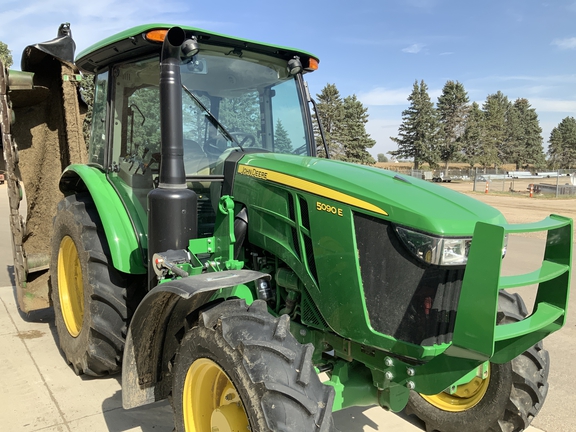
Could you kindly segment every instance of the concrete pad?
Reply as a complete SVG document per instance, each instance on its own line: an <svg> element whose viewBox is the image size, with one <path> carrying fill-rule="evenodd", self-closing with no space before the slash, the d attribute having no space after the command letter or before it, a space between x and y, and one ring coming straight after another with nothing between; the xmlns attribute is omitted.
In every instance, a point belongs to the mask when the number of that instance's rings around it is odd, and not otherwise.
<svg viewBox="0 0 576 432"><path fill-rule="evenodd" d="M172 410L170 406L166 401L144 407L129 410L124 410L123 408L109 409L102 407L102 411L100 414L77 419L69 423L72 431L98 431L121 432L145 431L146 432L172 432L174 428L173 421Z"/></svg>
<svg viewBox="0 0 576 432"><path fill-rule="evenodd" d="M34 431L48 427L57 425L63 421L62 414L52 397L39 369L27 346L25 338L31 335L40 335L44 334L39 330L35 333L22 333L16 326L16 322L13 318L14 304L5 301L7 297L13 301L12 288L0 288L0 312L2 327L2 334L0 338L0 375L2 379L2 391L0 395L0 420L3 430L12 431ZM10 329L10 320L12 324Z"/></svg>
<svg viewBox="0 0 576 432"><path fill-rule="evenodd" d="M120 376L102 378L78 377L67 364L58 348L52 312L47 311L35 316L33 322L17 311L12 287L1 287L0 295L0 368L3 390L0 396L0 422L3 430L14 432L64 432L89 431L130 432L134 431L155 432L171 432L174 426L171 407L167 401L125 411L121 406L121 393ZM381 407L355 407L334 413L335 426L342 432L369 432L376 431L397 432L420 432L425 429L418 419L384 411ZM527 431L538 432L536 428L530 427Z"/></svg>
<svg viewBox="0 0 576 432"><path fill-rule="evenodd" d="M425 428L424 424L418 419L411 416L407 416L403 413L394 413L388 412L377 406L371 407L353 407L334 413L333 416L336 427L343 432L422 432ZM532 427L528 427L525 432L544 432ZM466 432L463 428L462 432Z"/></svg>
<svg viewBox="0 0 576 432"><path fill-rule="evenodd" d="M76 375L66 362L58 348L52 313L47 313L36 322L29 322L17 310L12 287L1 287L0 292L0 346L4 347L0 353L0 367L3 389L0 399L0 422L2 429L10 432L21 431L148 431L171 432L173 428L172 410L167 401L132 410L122 409L120 375L104 378L94 378Z"/></svg>
<svg viewBox="0 0 576 432"><path fill-rule="evenodd" d="M371 407L353 407L340 411L334 413L333 416L336 427L343 432L370 432L375 431L398 432L421 432L424 428L416 425L417 419L402 416L402 414L397 414L385 411L380 406L373 406Z"/></svg>
<svg viewBox="0 0 576 432"><path fill-rule="evenodd" d="M0 186L0 245L3 247L0 247L0 287L14 284L13 273L12 237L10 232L9 213L10 215L7 191L7 182ZM2 158L0 155L0 161Z"/></svg>

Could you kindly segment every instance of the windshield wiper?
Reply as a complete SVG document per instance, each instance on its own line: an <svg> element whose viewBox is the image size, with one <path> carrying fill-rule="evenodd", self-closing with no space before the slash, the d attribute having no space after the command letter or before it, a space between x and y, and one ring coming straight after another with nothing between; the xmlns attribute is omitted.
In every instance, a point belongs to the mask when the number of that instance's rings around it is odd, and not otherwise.
<svg viewBox="0 0 576 432"><path fill-rule="evenodd" d="M212 125L216 128L230 141L234 143L243 151L245 150L236 139L224 126L210 111L197 96L192 93L183 83L182 87L187 94L191 97L200 108L204 111Z"/></svg>

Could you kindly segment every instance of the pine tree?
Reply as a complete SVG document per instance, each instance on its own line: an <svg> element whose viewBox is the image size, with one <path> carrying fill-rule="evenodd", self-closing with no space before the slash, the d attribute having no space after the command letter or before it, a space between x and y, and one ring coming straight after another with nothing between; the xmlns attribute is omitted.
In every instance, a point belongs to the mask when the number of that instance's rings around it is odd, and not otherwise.
<svg viewBox="0 0 576 432"><path fill-rule="evenodd" d="M442 93L438 98L437 109L440 126L440 138L439 142L440 154L440 159L445 163L446 176L450 160L454 160L459 154L461 149L461 138L464 133L466 121L466 117L469 110L469 99L463 85L457 81L447 81L443 88Z"/></svg>
<svg viewBox="0 0 576 432"><path fill-rule="evenodd" d="M330 153L331 158L343 155L343 150L340 135L342 121L344 117L344 113L343 102L339 92L335 84L327 84L321 91L321 93L316 95L318 101L317 106L318 111L317 114L323 126L325 137ZM316 143L322 142L319 132L316 130ZM323 153L323 149L319 149L319 153Z"/></svg>
<svg viewBox="0 0 576 432"><path fill-rule="evenodd" d="M225 98L221 100L219 108L219 119L226 127L229 132L239 132L251 134L257 137L260 130L260 105L258 92L253 91L245 93L240 96L232 98Z"/></svg>
<svg viewBox="0 0 576 432"><path fill-rule="evenodd" d="M549 141L550 146L549 147L548 153L550 157L550 162L553 168L559 169L557 168L569 169L576 166L576 119L573 117L566 117L552 130Z"/></svg>
<svg viewBox="0 0 576 432"><path fill-rule="evenodd" d="M529 101L524 98L518 98L511 107L508 118L508 123L509 137L506 149L505 160L509 163L514 163L517 169L524 168L530 165L540 168L544 166L545 162L542 141L543 143L542 133L537 114L534 108L531 108Z"/></svg>
<svg viewBox="0 0 576 432"><path fill-rule="evenodd" d="M291 153L293 149L292 144L287 132L279 118L275 126L274 139L274 151L281 153Z"/></svg>
<svg viewBox="0 0 576 432"><path fill-rule="evenodd" d="M522 122L520 116L520 112L515 109L513 104L511 104L506 117L506 132L504 144L501 149L501 158L502 163L515 164L517 170L523 165L524 151L522 141Z"/></svg>
<svg viewBox="0 0 576 432"><path fill-rule="evenodd" d="M356 94L343 99L343 108L344 116L342 120L341 133L341 137L344 155L339 158L349 162L365 164L373 164L376 162L366 149L371 148L375 145L376 141L372 139L366 131L365 126L368 121L368 117L367 108L357 99Z"/></svg>
<svg viewBox="0 0 576 432"><path fill-rule="evenodd" d="M477 163L481 163L483 152L483 142L484 114L477 103L473 101L468 113L464 133L462 137L462 158L473 168Z"/></svg>
<svg viewBox="0 0 576 432"><path fill-rule="evenodd" d="M11 52L8 48L7 44L4 43L0 41L0 59L4 64L5 67L9 69L13 64L13 60L12 57Z"/></svg>
<svg viewBox="0 0 576 432"><path fill-rule="evenodd" d="M496 94L488 95L483 107L485 119L485 132L483 144L483 166L498 165L505 162L507 153L506 147L508 143L507 140L508 135L507 124L508 113L511 104L506 96L499 90Z"/></svg>
<svg viewBox="0 0 576 432"><path fill-rule="evenodd" d="M399 128L398 137L391 137L392 140L398 144L398 150L389 152L392 156L400 158L413 158L414 164L414 169L419 169L422 163L426 162L433 166L435 166L439 160L439 152L437 146L437 141L439 125L435 109L427 91L427 86L423 80L419 83L415 81L412 92L408 98L410 104L409 108L402 112L403 121Z"/></svg>

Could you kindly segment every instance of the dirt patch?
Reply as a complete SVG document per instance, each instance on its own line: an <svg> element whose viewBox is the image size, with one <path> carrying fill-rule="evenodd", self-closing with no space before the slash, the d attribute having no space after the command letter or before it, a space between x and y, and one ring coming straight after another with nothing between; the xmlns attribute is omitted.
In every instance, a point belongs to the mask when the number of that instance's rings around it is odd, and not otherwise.
<svg viewBox="0 0 576 432"><path fill-rule="evenodd" d="M477 191L473 191L474 186L473 182L439 183L443 186L471 196L496 208L501 211L509 223L525 223L539 221L552 214L558 214L576 219L576 198L556 198L533 194L532 199L529 195L528 187L529 183L534 181L524 180L520 181L516 180L513 189L517 192L509 192L509 184L511 180L506 181L503 193L500 184L490 183L489 192L485 194L485 182L477 183L476 187ZM529 233L524 236L544 238L545 233Z"/></svg>
<svg viewBox="0 0 576 432"><path fill-rule="evenodd" d="M409 170L414 167L412 162L379 162L375 163L376 167L392 170ZM449 163L449 170L466 169L472 169L468 163ZM444 170L444 165L434 168L432 168L426 163L419 168L422 170L440 171ZM506 164L499 167L502 171L512 171L516 170L515 164ZM479 171L483 169L481 167L477 167Z"/></svg>
<svg viewBox="0 0 576 432"><path fill-rule="evenodd" d="M21 339L25 339L26 340L30 339L34 339L42 337L45 333L38 330L32 330L28 331L18 332L17 336Z"/></svg>

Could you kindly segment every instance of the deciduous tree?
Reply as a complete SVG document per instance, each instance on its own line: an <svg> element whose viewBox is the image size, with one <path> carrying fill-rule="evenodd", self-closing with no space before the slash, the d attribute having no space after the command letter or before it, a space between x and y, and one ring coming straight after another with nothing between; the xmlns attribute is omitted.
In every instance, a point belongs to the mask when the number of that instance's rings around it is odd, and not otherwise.
<svg viewBox="0 0 576 432"><path fill-rule="evenodd" d="M384 153L378 153L377 156L377 161L383 163L388 162L388 158L386 157Z"/></svg>
<svg viewBox="0 0 576 432"><path fill-rule="evenodd" d="M13 65L13 61L12 57L11 52L8 48L7 44L4 43L0 41L0 60L4 63L4 67L9 68Z"/></svg>

